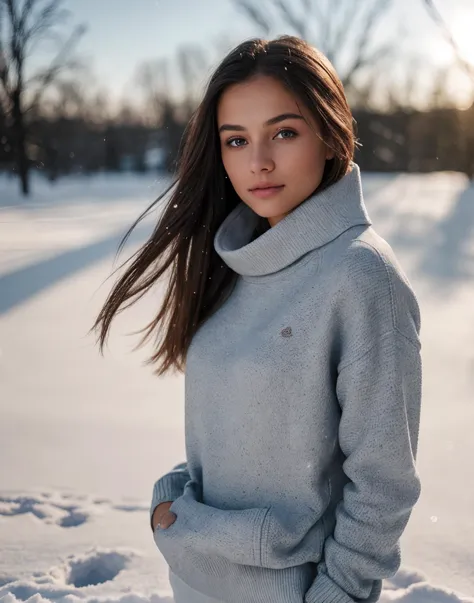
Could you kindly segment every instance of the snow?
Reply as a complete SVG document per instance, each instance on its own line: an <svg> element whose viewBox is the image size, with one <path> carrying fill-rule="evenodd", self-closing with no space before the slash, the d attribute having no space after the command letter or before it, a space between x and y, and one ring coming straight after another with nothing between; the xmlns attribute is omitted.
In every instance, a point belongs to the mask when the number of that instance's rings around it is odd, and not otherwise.
<svg viewBox="0 0 474 603"><path fill-rule="evenodd" d="M167 184L166 177L130 176L69 177L52 186L35 177L32 198L25 201L18 196L16 180L0 177L0 455L0 602L73 602L172 603L166 563L154 544L147 516L154 480L184 458L183 377L176 374L157 379L145 362L151 347L133 351L140 337L133 335L155 313L162 285L118 318L103 358L88 331L115 278L107 278L148 235L157 214L156 210L145 220L118 259L114 257L119 240L134 220ZM392 580L385 581L381 602L423 603L474 602L474 483L471 462L474 457L472 392L474 387L473 309L474 289L474 188L461 173L436 173L427 175L363 174L367 205L377 230L392 244L420 299L423 320L424 398L417 466L422 480L422 494L402 539L402 568Z"/></svg>

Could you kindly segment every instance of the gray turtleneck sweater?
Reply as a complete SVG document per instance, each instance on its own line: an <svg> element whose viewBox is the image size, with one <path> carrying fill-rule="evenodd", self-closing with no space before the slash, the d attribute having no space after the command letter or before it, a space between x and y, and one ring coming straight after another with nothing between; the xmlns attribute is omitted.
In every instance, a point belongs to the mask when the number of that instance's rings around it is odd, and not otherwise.
<svg viewBox="0 0 474 603"><path fill-rule="evenodd" d="M155 528L154 539L172 572L193 589L225 603L321 603L375 602L380 596L383 578L394 576L401 562L399 541L420 494L420 480L415 466L421 401L420 318L416 298L389 245L373 231L363 200L359 167L353 163L352 170L337 183L307 199L272 228L253 238L259 218L244 202L234 208L217 231L214 243L217 254L240 276L227 302L196 332L187 355L185 379L185 427L187 460L155 483L150 514L161 501L174 501L170 508L178 517L168 529Z"/></svg>

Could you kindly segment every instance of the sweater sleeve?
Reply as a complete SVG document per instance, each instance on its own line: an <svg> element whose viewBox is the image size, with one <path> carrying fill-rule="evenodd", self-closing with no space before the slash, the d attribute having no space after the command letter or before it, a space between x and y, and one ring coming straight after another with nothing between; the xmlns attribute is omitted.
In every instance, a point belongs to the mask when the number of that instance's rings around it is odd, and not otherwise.
<svg viewBox="0 0 474 603"><path fill-rule="evenodd" d="M187 463L184 462L177 465L169 472L156 481L153 488L152 499L150 507L150 525L153 532L153 527L152 518L155 509L160 503L168 501L174 501L183 494L185 484L191 479L187 467Z"/></svg>
<svg viewBox="0 0 474 603"><path fill-rule="evenodd" d="M421 483L415 466L420 420L422 369L419 338L419 313L416 299L405 278L396 272L389 274L379 259L375 258L374 271L367 269L359 277L347 304L356 302L367 311L357 325L348 313L345 318L347 330L351 336L352 352L338 368L336 393L341 412L338 435L340 448L344 454L343 470L348 479L335 512L336 520L334 531L325 539L323 556L315 579L305 596L305 603L349 603L353 601L376 602L380 596L383 578L392 577L399 570L401 558L399 541L421 492Z"/></svg>

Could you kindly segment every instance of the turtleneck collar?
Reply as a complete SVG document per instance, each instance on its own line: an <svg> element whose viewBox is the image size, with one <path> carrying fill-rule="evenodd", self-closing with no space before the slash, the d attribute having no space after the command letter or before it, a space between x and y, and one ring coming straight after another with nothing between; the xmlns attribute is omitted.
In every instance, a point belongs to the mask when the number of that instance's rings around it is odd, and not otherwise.
<svg viewBox="0 0 474 603"><path fill-rule="evenodd" d="M242 201L231 211L217 230L214 240L214 248L223 261L234 271L243 276L262 276L282 270L296 261L305 254L328 243L353 226L371 224L363 198L360 170L357 164L351 163L352 170L328 188L314 194L299 205L274 226L253 240L253 235L261 217Z"/></svg>

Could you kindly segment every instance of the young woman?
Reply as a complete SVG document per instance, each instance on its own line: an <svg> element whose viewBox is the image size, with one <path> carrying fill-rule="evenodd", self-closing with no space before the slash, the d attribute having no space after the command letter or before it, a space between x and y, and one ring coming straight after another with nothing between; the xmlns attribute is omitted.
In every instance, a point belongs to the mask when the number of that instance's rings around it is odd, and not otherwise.
<svg viewBox="0 0 474 603"><path fill-rule="evenodd" d="M286 36L272 41L250 40L238 46L219 64L187 129L175 182L155 230L114 288L96 322L102 347L115 313L147 292L162 275L170 279L157 319L147 326L145 337L159 336L154 361L159 375L172 368L185 371L186 461L156 481L149 515L154 539L169 566L176 603L343 603L378 600L383 578L394 576L401 562L399 541L420 494L420 480L415 466L421 402L420 321L417 300L389 245L373 230L363 199L359 167L352 161L355 147L353 120L340 80L326 57L300 39Z"/></svg>

